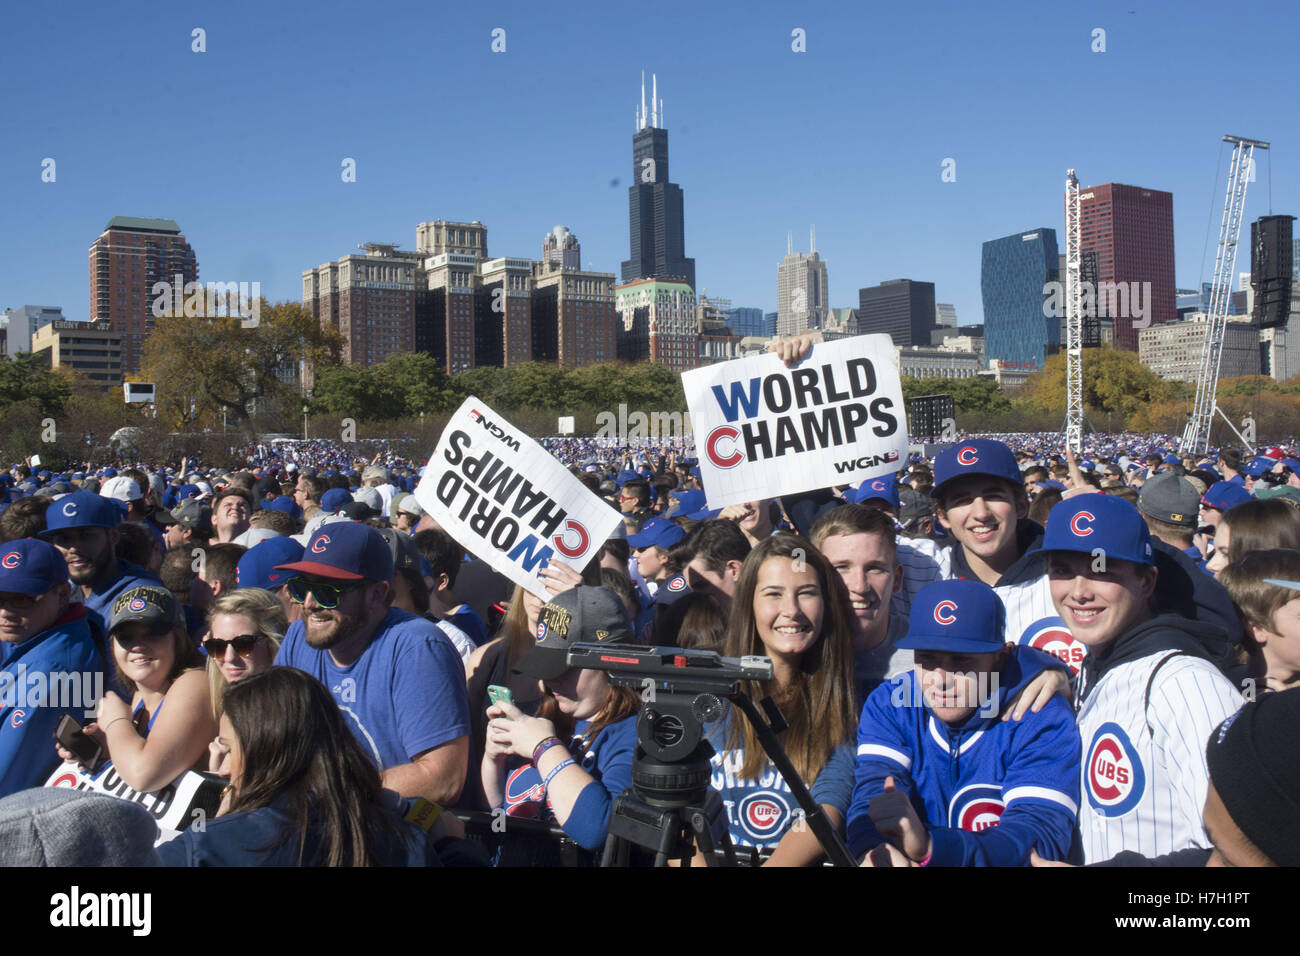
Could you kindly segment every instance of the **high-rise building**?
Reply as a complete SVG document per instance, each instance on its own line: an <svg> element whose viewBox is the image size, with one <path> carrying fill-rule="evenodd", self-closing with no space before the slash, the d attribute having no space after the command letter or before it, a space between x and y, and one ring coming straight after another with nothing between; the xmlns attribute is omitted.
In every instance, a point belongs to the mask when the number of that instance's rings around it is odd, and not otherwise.
<svg viewBox="0 0 1300 956"><path fill-rule="evenodd" d="M616 330L619 324L615 308L615 274L570 269L554 262L541 262L534 267L531 307L532 325L532 358L537 361L555 362L566 369L616 360Z"/></svg>
<svg viewBox="0 0 1300 956"><path fill-rule="evenodd" d="M810 253L806 255L794 251L792 235L788 235L786 256L778 266L778 303L777 334L781 336L792 335L808 329L820 329L829 307L827 264L815 250L815 230L810 237Z"/></svg>
<svg viewBox="0 0 1300 956"><path fill-rule="evenodd" d="M1081 253L1097 253L1098 314L1114 318L1115 346L1132 352L1138 349L1138 328L1175 321L1176 313L1172 193L1116 183L1109 183L1080 190ZM1122 294L1102 300L1110 283L1125 285Z"/></svg>
<svg viewBox="0 0 1300 956"><path fill-rule="evenodd" d="M139 372L144 341L154 328L155 283L167 283L170 290L175 284L197 283L199 271L195 253L173 220L113 217L89 249L89 321L108 321L112 330L121 336L122 371L127 374Z"/></svg>
<svg viewBox="0 0 1300 956"><path fill-rule="evenodd" d="M941 303L936 303L936 327L956 328L957 324L957 318L955 306L951 304Z"/></svg>
<svg viewBox="0 0 1300 956"><path fill-rule="evenodd" d="M562 269L581 269L581 247L576 237L566 226L557 225L544 237L542 261L558 263Z"/></svg>
<svg viewBox="0 0 1300 956"><path fill-rule="evenodd" d="M1204 343L1211 326L1206 313L1195 313L1186 320L1139 330L1139 360L1162 378L1196 383ZM1246 316L1231 318L1225 325L1221 350L1220 379L1261 374L1260 330L1252 325Z"/></svg>
<svg viewBox="0 0 1300 956"><path fill-rule="evenodd" d="M935 287L933 283L899 279L884 282L877 286L859 289L858 328L860 334L889 333L895 346L913 346L928 347L935 324Z"/></svg>
<svg viewBox="0 0 1300 956"><path fill-rule="evenodd" d="M684 282L653 279L640 279L615 288L615 307L621 320L616 328L617 360L631 362L656 362L681 372L696 367L700 359L695 295L692 287Z"/></svg>
<svg viewBox="0 0 1300 956"><path fill-rule="evenodd" d="M487 258L486 228L478 221L469 223L438 221L417 224L417 251L424 256L425 291L419 320L416 325L415 348L445 362L448 374L454 374L484 363L477 360L475 327L476 317L475 295L479 284L478 268Z"/></svg>
<svg viewBox="0 0 1300 956"><path fill-rule="evenodd" d="M646 112L644 75L643 74L641 104L637 112L636 131L633 141L633 174L629 194L630 258L622 263L621 276L623 285L642 279L663 279L683 282L695 289L695 260L685 257L683 196L681 188L669 180L668 133L661 125L663 121L663 104L657 97L657 77L653 79L651 110Z"/></svg>
<svg viewBox="0 0 1300 956"><path fill-rule="evenodd" d="M348 254L337 260L303 272L303 305L321 324L331 327L343 337L342 360L347 364L356 364L364 367L380 363L394 353L414 351L415 347L416 304L421 288L421 257L417 252L403 251L391 244L367 243L359 247L365 250L364 254Z"/></svg>
<svg viewBox="0 0 1300 956"><path fill-rule="evenodd" d="M33 351L32 340L37 330L56 321L67 321L64 316L61 307L25 305L16 310L6 309L0 320L6 331L4 353L12 357L24 352L29 353Z"/></svg>
<svg viewBox="0 0 1300 956"><path fill-rule="evenodd" d="M775 337L777 328L778 316L777 312L764 313L763 330L763 336L770 338Z"/></svg>
<svg viewBox="0 0 1300 956"><path fill-rule="evenodd" d="M999 367L1038 370L1059 343L1060 326L1059 315L1045 315L1044 305L1053 288L1048 284L1059 282L1058 255L1055 229L1040 227L1033 230L983 242L981 283L984 320L986 357L999 360Z"/></svg>
<svg viewBox="0 0 1300 956"><path fill-rule="evenodd" d="M766 335L765 317L761 308L749 307L733 307L729 313L729 326L734 332L742 337Z"/></svg>

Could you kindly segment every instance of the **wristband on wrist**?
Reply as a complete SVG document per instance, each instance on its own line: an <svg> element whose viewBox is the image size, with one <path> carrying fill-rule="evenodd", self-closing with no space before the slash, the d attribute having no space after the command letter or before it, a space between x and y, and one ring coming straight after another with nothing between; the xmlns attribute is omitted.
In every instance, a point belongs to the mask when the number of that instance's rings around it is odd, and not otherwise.
<svg viewBox="0 0 1300 956"><path fill-rule="evenodd" d="M132 718L129 716L120 716L111 721L103 727L103 730L106 734L108 729L109 728L119 721L125 720L129 720Z"/></svg>
<svg viewBox="0 0 1300 956"><path fill-rule="evenodd" d="M575 762L570 756L554 768L547 774L543 782L544 789L549 789L549 785L556 776L566 768L575 764Z"/></svg>
<svg viewBox="0 0 1300 956"><path fill-rule="evenodd" d="M926 867L930 863L933 852L933 846L932 843L930 848L923 860L917 861L917 865L921 867Z"/></svg>
<svg viewBox="0 0 1300 956"><path fill-rule="evenodd" d="M554 736L549 736L541 741L534 749L532 753L532 763L536 767L541 757L546 751L552 747L562 743L558 737Z"/></svg>

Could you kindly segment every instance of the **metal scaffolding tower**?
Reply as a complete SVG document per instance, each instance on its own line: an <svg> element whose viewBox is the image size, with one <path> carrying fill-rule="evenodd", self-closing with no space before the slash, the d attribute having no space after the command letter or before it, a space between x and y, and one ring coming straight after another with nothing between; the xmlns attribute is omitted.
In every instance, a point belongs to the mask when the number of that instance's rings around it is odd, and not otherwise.
<svg viewBox="0 0 1300 956"><path fill-rule="evenodd" d="M1080 201L1078 180L1073 169L1067 171L1066 194L1066 253L1067 323L1066 368L1067 405L1064 429L1066 446L1081 455L1084 417L1082 378L1082 290L1080 278L1081 260Z"/></svg>
<svg viewBox="0 0 1300 956"><path fill-rule="evenodd" d="M1221 141L1235 143L1229 172L1228 184L1216 258L1207 328L1198 371L1196 395L1192 415L1186 426L1179 448L1181 453L1195 455L1204 454L1208 447L1213 416L1218 411L1244 445L1250 446L1217 406L1216 393L1231 290L1245 197L1255 148L1268 149L1269 143L1225 134Z"/></svg>

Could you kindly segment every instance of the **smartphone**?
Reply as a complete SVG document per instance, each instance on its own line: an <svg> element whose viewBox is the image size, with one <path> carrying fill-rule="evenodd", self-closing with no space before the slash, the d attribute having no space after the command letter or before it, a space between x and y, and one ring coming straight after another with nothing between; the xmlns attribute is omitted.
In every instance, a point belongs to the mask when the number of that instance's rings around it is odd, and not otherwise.
<svg viewBox="0 0 1300 956"><path fill-rule="evenodd" d="M96 741L85 735L81 724L70 715L64 714L58 724L54 737L61 746L75 755L80 763L88 767L92 767L97 764L102 754L102 748Z"/></svg>
<svg viewBox="0 0 1300 956"><path fill-rule="evenodd" d="M513 699L511 691L507 687L492 684L488 686L487 690L489 698L493 704L499 703L503 701L513 703Z"/></svg>

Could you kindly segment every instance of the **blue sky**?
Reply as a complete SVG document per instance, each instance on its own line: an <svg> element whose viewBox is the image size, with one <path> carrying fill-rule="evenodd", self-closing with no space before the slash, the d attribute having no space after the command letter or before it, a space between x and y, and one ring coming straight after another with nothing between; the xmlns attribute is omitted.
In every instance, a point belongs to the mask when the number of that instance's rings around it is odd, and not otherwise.
<svg viewBox="0 0 1300 956"><path fill-rule="evenodd" d="M397 2L373 5L320 2L7 5L0 14L5 55L0 77L0 307L59 304L70 319L87 318L87 249L113 215L174 218L196 250L204 281L259 281L270 300L301 298L301 272L376 240L414 248L416 223L439 218L483 221L491 254L538 257L543 234L560 222L578 234L585 264L614 274L628 254L627 217L633 126L642 69L657 73L670 136L671 178L684 189L687 245L703 290L772 312L787 232L805 252L811 223L828 264L832 306L857 306L857 288L900 277L934 281L938 300L955 303L961 322L980 321L980 243L1040 226L1055 227L1063 249L1062 196L1066 167L1074 166L1084 186L1117 181L1173 192L1178 285L1190 287L1209 277L1215 249L1204 254L1208 219L1216 239L1229 151L1214 183L1222 133L1272 141L1272 211L1300 214L1293 67L1300 6L1276 1L1233 7L1203 2L995 3L483 3ZM1269 212L1269 154L1263 152L1244 221ZM341 182L343 158L356 159L357 182ZM56 182L41 182L42 159L56 160ZM206 53L190 50L195 27L206 30ZM941 182L943 159L955 159L956 182ZM791 51L793 29L806 31L806 53ZM505 29L506 52L490 51L496 27ZM1105 53L1091 52L1095 28L1105 29ZM1243 244L1237 271L1249 268L1249 244Z"/></svg>

